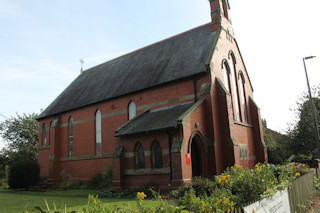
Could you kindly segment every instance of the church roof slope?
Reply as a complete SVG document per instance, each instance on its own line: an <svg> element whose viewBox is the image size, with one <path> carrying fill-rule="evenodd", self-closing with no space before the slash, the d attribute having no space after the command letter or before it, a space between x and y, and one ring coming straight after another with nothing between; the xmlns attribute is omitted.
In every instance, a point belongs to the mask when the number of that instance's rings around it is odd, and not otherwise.
<svg viewBox="0 0 320 213"><path fill-rule="evenodd" d="M188 110L196 103L192 102L189 102L187 103L181 104L173 106L155 109L153 110L148 110L138 116L132 120L129 120L127 123L115 130L115 137L144 133L166 129L171 128L178 128L178 118Z"/></svg>
<svg viewBox="0 0 320 213"><path fill-rule="evenodd" d="M211 31L210 23L202 26L146 47L107 62L87 70L82 73L41 113L38 119L51 116L113 98L170 82L206 72L205 63L212 47L217 33Z"/></svg>

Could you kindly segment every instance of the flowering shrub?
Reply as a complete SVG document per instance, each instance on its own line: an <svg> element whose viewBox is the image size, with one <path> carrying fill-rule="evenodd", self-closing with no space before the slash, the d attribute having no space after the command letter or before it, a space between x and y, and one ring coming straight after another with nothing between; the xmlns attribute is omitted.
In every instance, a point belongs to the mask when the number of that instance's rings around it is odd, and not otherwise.
<svg viewBox="0 0 320 213"><path fill-rule="evenodd" d="M178 199L184 196L185 192L190 190L193 189L195 190L196 196L199 196L212 193L216 187L217 183L216 182L206 178L199 177L195 177L191 180L193 181L189 184L185 184L178 188L180 189L173 191L172 190L172 194L173 198Z"/></svg>
<svg viewBox="0 0 320 213"><path fill-rule="evenodd" d="M236 165L229 168L221 175L217 177L217 181L219 184L219 186L225 188L229 190L231 194L236 195L234 202L241 204L260 199L263 193L270 185L275 178L272 171L270 175L265 165L261 166L257 165L255 169L251 170L247 168L243 168Z"/></svg>
<svg viewBox="0 0 320 213"><path fill-rule="evenodd" d="M141 213L142 211L143 213L144 207L142 206L144 198L147 197L144 193L145 192L138 192L136 198L137 196L137 206Z"/></svg>
<svg viewBox="0 0 320 213"><path fill-rule="evenodd" d="M101 212L137 212L141 213L148 212L158 212L162 213L169 212L177 213L200 212L230 212L236 206L240 206L252 201L258 200L271 195L277 191L285 188L293 180L311 171L306 165L299 163L290 163L283 165L276 165L265 163L261 164L257 163L253 169L243 168L236 164L225 170L225 172L213 180L198 177L193 179L192 183L181 187L177 190L172 192L172 196L176 198L177 205L174 204L168 195L161 195L150 188L149 189L154 199L151 207L145 207L143 203L147 195L142 191L136 192L137 210L127 209L123 209L119 206L111 207L105 206L97 197L89 196L89 200L87 206L83 209L82 213ZM320 190L320 180L315 178L316 189ZM39 207L35 207L38 212L44 212ZM63 210L62 212L67 212Z"/></svg>
<svg viewBox="0 0 320 213"><path fill-rule="evenodd" d="M186 209L193 211L196 209L201 209L205 212L215 211L215 212L231 210L235 205L240 206L246 203L258 200L272 195L278 191L286 188L291 181L311 171L306 165L299 163L290 163L283 165L276 165L265 163L257 163L253 169L243 168L237 165L232 166L226 169L224 173L216 177L215 180L204 179L198 178L196 181L197 185L192 182L191 184L181 187L172 194L179 199L179 204L186 207ZM209 186L205 189L199 189L199 182L201 186Z"/></svg>

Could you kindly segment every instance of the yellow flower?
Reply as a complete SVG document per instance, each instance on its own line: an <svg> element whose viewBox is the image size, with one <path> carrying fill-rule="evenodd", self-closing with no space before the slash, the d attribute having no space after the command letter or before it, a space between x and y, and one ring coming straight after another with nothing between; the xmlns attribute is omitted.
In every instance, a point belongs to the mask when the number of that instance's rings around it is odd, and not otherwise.
<svg viewBox="0 0 320 213"><path fill-rule="evenodd" d="M144 193L145 192L139 192L138 191L137 196L142 198L147 197Z"/></svg>
<svg viewBox="0 0 320 213"><path fill-rule="evenodd" d="M300 173L295 173L295 177L297 177L301 175Z"/></svg>
<svg viewBox="0 0 320 213"><path fill-rule="evenodd" d="M257 169L259 167L260 163L259 161L255 166Z"/></svg>
<svg viewBox="0 0 320 213"><path fill-rule="evenodd" d="M236 164L234 164L234 168L241 168L243 167Z"/></svg>

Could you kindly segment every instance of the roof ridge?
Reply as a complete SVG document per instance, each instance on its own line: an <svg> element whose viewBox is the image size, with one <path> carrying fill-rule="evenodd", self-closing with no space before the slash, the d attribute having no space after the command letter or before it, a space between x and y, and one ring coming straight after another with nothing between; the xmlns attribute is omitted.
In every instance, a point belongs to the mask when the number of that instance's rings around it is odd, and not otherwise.
<svg viewBox="0 0 320 213"><path fill-rule="evenodd" d="M86 72L91 70L97 67L108 63L116 60L126 56L130 55L134 53L136 53L153 46L169 40L183 35L196 30L200 28L204 27L211 24L212 23L207 23L199 26L186 31L175 35L162 40L151 44L146 46L133 51L117 57L115 58L98 65L97 65L86 70L83 71Z"/></svg>

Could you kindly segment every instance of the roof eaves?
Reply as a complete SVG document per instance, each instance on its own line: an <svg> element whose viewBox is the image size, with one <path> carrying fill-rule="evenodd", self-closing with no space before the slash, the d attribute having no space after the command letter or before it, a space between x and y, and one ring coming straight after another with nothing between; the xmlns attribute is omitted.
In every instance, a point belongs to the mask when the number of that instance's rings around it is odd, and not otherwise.
<svg viewBox="0 0 320 213"><path fill-rule="evenodd" d="M114 131L117 136L117 133L119 133L119 131L134 121L146 113L150 111L151 110L147 109L145 110L141 113L132 119L127 121L127 122L122 125L115 130Z"/></svg>
<svg viewBox="0 0 320 213"><path fill-rule="evenodd" d="M231 95L229 91L227 90L225 86L222 82L221 79L217 78L216 77L216 81L221 90L227 95Z"/></svg>
<svg viewBox="0 0 320 213"><path fill-rule="evenodd" d="M129 136L136 135L140 134L147 133L157 132L169 129L176 129L178 127L178 123L176 127L168 127L153 129L145 131L141 131L128 133L124 134L119 133L115 134L115 137L120 137Z"/></svg>
<svg viewBox="0 0 320 213"><path fill-rule="evenodd" d="M110 100L128 95L142 91L147 89L144 88L144 89L135 90L124 94L99 101L83 105L73 108L68 109L66 110L43 116L41 116L41 114L35 119L38 120L43 119L45 118L57 116L61 114L62 113L66 113L74 110L79 109L90 106L100 103ZM183 80L193 78L196 76L203 75L207 73L208 72L204 69L203 71L187 76L184 77L177 80L172 80L147 88L150 89L160 86ZM123 125L125 125L124 123Z"/></svg>
<svg viewBox="0 0 320 213"><path fill-rule="evenodd" d="M208 55L206 59L205 64L206 67L210 67L210 63L214 53L215 49L221 33L221 28L219 28L219 30L214 33L216 33L215 38L212 44Z"/></svg>
<svg viewBox="0 0 320 213"><path fill-rule="evenodd" d="M203 98L201 98L196 102L186 111L177 119L177 123L180 124L181 124L184 118L191 113L201 104L205 101L205 98L201 97Z"/></svg>

